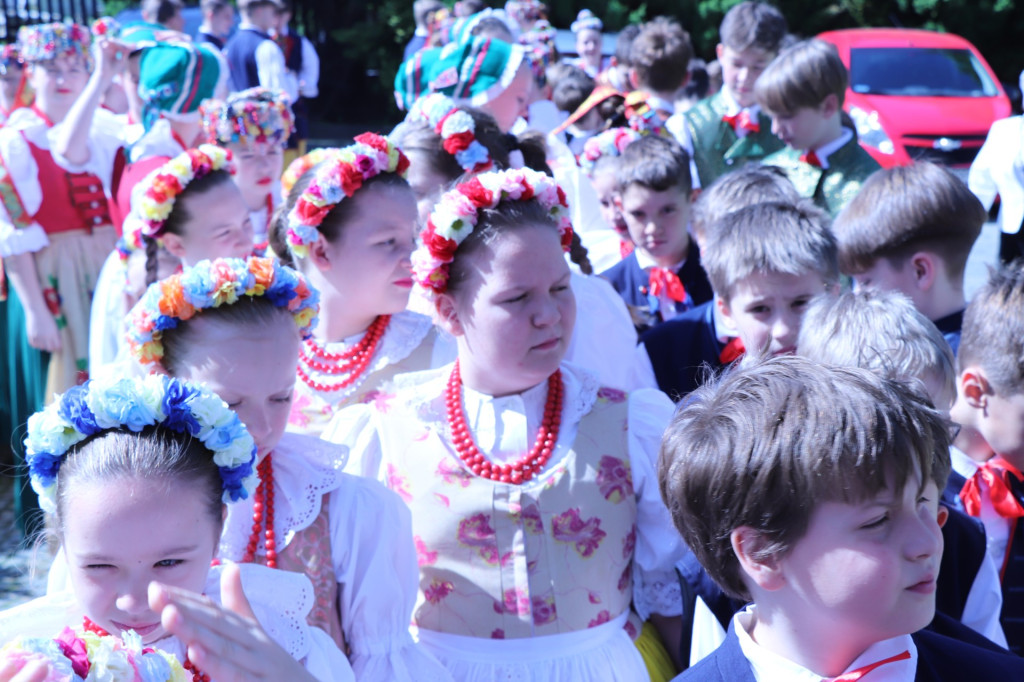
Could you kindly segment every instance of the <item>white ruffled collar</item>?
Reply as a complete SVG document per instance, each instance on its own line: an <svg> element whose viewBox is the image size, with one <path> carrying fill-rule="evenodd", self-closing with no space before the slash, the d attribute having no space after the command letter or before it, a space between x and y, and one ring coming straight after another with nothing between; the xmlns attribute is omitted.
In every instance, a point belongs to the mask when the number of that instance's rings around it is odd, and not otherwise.
<svg viewBox="0 0 1024 682"><path fill-rule="evenodd" d="M301 434L286 433L274 450L273 463L275 486L275 532L281 551L287 546L297 532L309 527L321 512L323 496L341 486L343 476L342 471L348 457L348 451L346 447ZM249 498L230 505L220 543L219 556L238 562L244 554L251 534L254 495ZM262 537L258 552L264 552Z"/></svg>
<svg viewBox="0 0 1024 682"><path fill-rule="evenodd" d="M424 340L434 328L432 320L424 315L406 310L393 314L367 370L351 385L338 391L329 393L319 392L320 396L332 404L343 402L357 392L367 377L407 358ZM339 341L323 345L325 351L331 353L341 353L360 341L365 336L364 332ZM332 375L328 375L307 369L312 379L334 384L338 380Z"/></svg>

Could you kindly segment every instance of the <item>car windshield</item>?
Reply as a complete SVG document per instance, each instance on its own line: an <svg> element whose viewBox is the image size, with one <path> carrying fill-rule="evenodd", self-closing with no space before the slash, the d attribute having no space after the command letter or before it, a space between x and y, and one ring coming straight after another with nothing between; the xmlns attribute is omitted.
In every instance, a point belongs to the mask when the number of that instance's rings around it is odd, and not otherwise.
<svg viewBox="0 0 1024 682"><path fill-rule="evenodd" d="M973 53L965 49L953 49L902 47L852 48L851 53L850 81L853 92L865 94L932 97L989 97L998 95L998 89Z"/></svg>

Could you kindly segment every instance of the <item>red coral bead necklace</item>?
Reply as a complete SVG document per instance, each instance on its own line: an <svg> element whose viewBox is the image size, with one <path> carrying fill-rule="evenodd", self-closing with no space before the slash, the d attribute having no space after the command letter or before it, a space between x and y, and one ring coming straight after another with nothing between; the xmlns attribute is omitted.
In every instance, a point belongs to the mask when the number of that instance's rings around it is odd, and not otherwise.
<svg viewBox="0 0 1024 682"><path fill-rule="evenodd" d="M564 385L560 369L553 373L548 379L546 400L542 422L533 446L522 458L515 462L502 465L494 464L487 460L476 445L467 424L462 397L462 385L460 364L456 361L445 389L445 403L451 441L462 462L478 476L502 483L520 484L530 480L543 469L550 457L557 442L561 419Z"/></svg>
<svg viewBox="0 0 1024 682"><path fill-rule="evenodd" d="M252 530L241 563L252 563L255 559L256 552L261 534L263 535L266 552L266 565L271 568L277 568L277 561L276 542L274 528L274 477L272 461L272 453L268 453L258 465L257 469L260 481L254 497Z"/></svg>
<svg viewBox="0 0 1024 682"><path fill-rule="evenodd" d="M301 349L298 368L298 376L309 387L321 392L335 392L349 387L363 375L373 357L391 319L391 315L380 315L373 321L360 341L344 352L338 353L331 353L311 339L307 340ZM314 380L310 375L311 371L342 377L337 383L324 383Z"/></svg>

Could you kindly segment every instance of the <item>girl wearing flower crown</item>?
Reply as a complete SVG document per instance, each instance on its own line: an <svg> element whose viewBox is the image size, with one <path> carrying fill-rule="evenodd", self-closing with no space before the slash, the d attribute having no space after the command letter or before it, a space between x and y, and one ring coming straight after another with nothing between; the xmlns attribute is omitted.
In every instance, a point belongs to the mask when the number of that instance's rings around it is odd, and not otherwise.
<svg viewBox="0 0 1024 682"><path fill-rule="evenodd" d="M270 224L276 206L280 201L279 183L283 168L285 146L294 128L292 111L287 97L283 92L258 87L230 94L225 101L207 100L200 109L203 127L209 142L229 149L236 160L238 171L235 179L250 209L256 244L267 242Z"/></svg>
<svg viewBox="0 0 1024 682"><path fill-rule="evenodd" d="M338 409L350 404L378 399L382 387L398 374L438 366L451 357L450 347L440 343L430 318L406 310L413 284L410 261L416 222L416 202L405 176L409 161L402 152L383 137L368 133L356 137L354 144L335 153L300 180L293 189L289 202L293 206L276 221L279 239L322 297L322 324L301 349L295 398L290 423L295 430L318 436Z"/></svg>
<svg viewBox="0 0 1024 682"><path fill-rule="evenodd" d="M605 222L615 233L617 240L601 239L603 232L591 233L588 244L601 254L606 254L597 268L601 273L631 253L634 247L620 209L616 173L619 158L626 147L642 135L629 128L615 127L601 132L587 140L579 160L581 168L589 179L600 201L601 215Z"/></svg>
<svg viewBox="0 0 1024 682"><path fill-rule="evenodd" d="M26 448L31 481L43 509L51 514L66 560L71 588L0 613L0 659L9 672L32 662L50 669L47 679L136 680L151 682L221 679L355 680L343 654L323 631L308 626L302 618L313 601L313 590L306 577L253 565L212 567L225 509L250 498L257 484L255 443L238 418L218 396L196 385L155 374L144 379L98 379L72 389L29 420Z"/></svg>
<svg viewBox="0 0 1024 682"><path fill-rule="evenodd" d="M90 366L94 368L113 362L123 344L125 315L148 285L175 272L173 267L167 272L167 266L174 262L188 268L201 260L220 257L245 257L253 252L253 232L250 214L241 192L231 179L235 171L230 151L214 145L201 145L196 149L187 150L153 170L133 190L132 211L125 223L125 232L118 244L118 260L106 263L97 288L97 303L92 308L90 348ZM129 265L132 258L144 261L144 280L133 282L132 277L143 273Z"/></svg>
<svg viewBox="0 0 1024 682"><path fill-rule="evenodd" d="M377 483L341 473L347 451L321 440L285 432L292 399L300 345L315 325L317 295L301 274L269 258L206 260L151 286L132 312L129 343L137 360L154 370L207 385L229 404L254 437L261 483L254 496L229 509L219 549L220 557L245 563L253 562L306 574L313 583L315 600L308 619L350 651L353 668L360 679L419 680L447 679L442 668L415 645L407 629L415 592L415 560L408 513L394 495Z"/></svg>
<svg viewBox="0 0 1024 682"><path fill-rule="evenodd" d="M456 680L649 680L645 663L626 631L638 632L629 614L677 616L681 600L673 566L681 548L657 489L654 459L673 406L661 392L641 389L630 395L603 387L591 374L562 362L572 336L576 308L563 251L572 239L564 193L548 176L526 169L484 173L444 194L430 218L413 259L416 282L432 294L442 325L458 339L458 360L451 366L398 379L399 392L386 402L352 407L339 415L324 437L351 446L348 470L383 481L410 506L420 569L419 591L413 618L422 643L447 665Z"/></svg>

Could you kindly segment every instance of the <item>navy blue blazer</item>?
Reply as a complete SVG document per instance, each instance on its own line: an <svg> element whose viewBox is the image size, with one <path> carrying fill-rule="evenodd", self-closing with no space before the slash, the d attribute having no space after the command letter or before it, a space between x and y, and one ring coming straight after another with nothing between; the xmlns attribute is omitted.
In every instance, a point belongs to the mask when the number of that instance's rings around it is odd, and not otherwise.
<svg viewBox="0 0 1024 682"><path fill-rule="evenodd" d="M650 311L651 301L648 296L649 274L639 266L635 251L600 275L609 281L629 307L643 311ZM676 274L679 278L692 302L693 307L711 300L713 296L711 286L701 264L699 250L691 238L688 257ZM640 331L664 321L660 311L652 311L650 325L641 326Z"/></svg>
<svg viewBox="0 0 1024 682"><path fill-rule="evenodd" d="M911 635L918 650L918 661L915 679L919 682L963 682L969 680L998 680L1003 681L1024 679L1024 659L1013 655L979 647L926 630ZM751 666L743 654L734 630L731 626L725 641L710 655L676 677L675 681L692 682L755 682Z"/></svg>
<svg viewBox="0 0 1024 682"><path fill-rule="evenodd" d="M652 364L659 389L677 402L697 388L722 367L720 355L725 346L717 338L714 321L714 300L696 306L645 332L641 338Z"/></svg>

